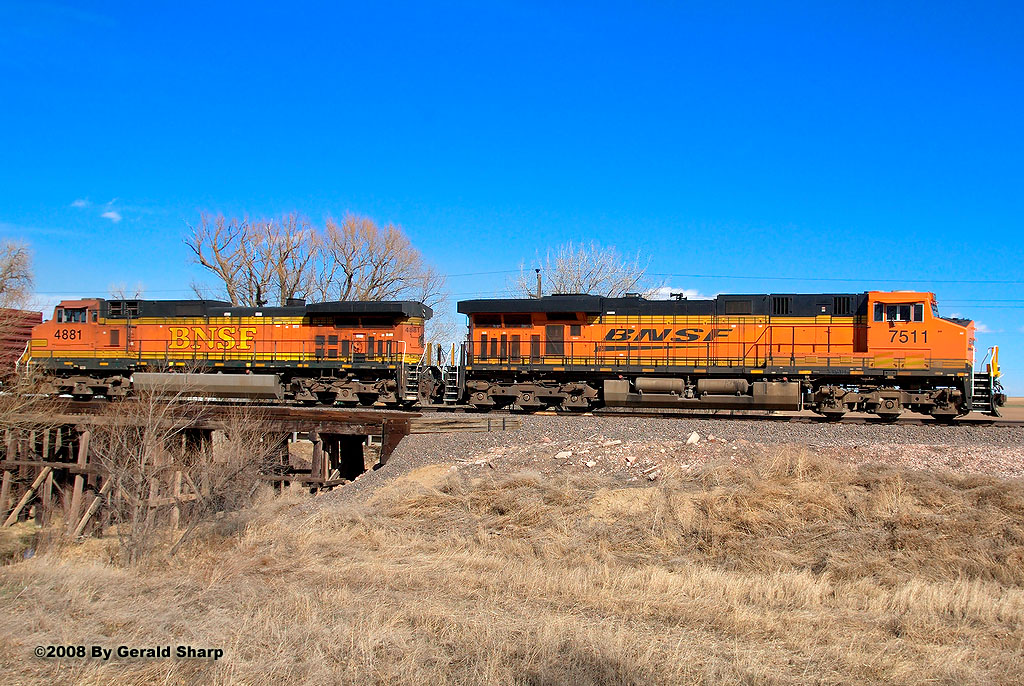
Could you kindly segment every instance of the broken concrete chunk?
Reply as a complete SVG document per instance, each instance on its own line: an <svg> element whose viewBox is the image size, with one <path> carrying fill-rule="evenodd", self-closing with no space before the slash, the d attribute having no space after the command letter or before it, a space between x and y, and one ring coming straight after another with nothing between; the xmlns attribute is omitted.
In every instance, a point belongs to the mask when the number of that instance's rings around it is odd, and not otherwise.
<svg viewBox="0 0 1024 686"><path fill-rule="evenodd" d="M689 436L686 442L687 445L691 445L696 444L700 441L700 435L694 430Z"/></svg>
<svg viewBox="0 0 1024 686"><path fill-rule="evenodd" d="M572 451L562 451L555 454L554 459L567 459L573 456Z"/></svg>

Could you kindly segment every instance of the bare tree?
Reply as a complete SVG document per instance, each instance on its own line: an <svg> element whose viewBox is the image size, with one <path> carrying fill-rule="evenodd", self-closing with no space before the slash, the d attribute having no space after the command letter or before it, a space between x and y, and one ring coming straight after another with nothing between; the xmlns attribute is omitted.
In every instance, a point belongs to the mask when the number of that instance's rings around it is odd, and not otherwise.
<svg viewBox="0 0 1024 686"><path fill-rule="evenodd" d="M137 282L134 287L130 287L124 282L113 283L108 286L108 297L112 300L137 300L143 297L145 290L144 286L141 282Z"/></svg>
<svg viewBox="0 0 1024 686"><path fill-rule="evenodd" d="M268 298L285 305L288 298L305 295L322 300L381 300L407 298L433 305L444 297L446 280L437 270L427 264L399 227L390 223L382 228L371 219L348 215L339 223L329 218L323 230L319 231L298 214L291 214L279 219L252 221L204 214L185 241L197 261L221 282L224 297L236 304L260 307ZM194 284L193 288L202 296L208 292L204 287Z"/></svg>
<svg viewBox="0 0 1024 686"><path fill-rule="evenodd" d="M309 222L295 213L290 213L277 222L266 222L260 236L261 240L261 260L269 270L272 291L281 304L286 304L288 299L300 294L305 295L310 285L311 274L309 268L318 249L319 238L315 230Z"/></svg>
<svg viewBox="0 0 1024 686"><path fill-rule="evenodd" d="M0 307L13 309L23 307L30 296L33 282L31 253L27 244L9 240L0 245Z"/></svg>
<svg viewBox="0 0 1024 686"><path fill-rule="evenodd" d="M203 214L184 241L193 253L195 261L209 271L220 281L223 291L220 295L235 304L257 307L270 303L285 305L288 299L306 291L309 286L310 273L309 269L319 241L315 230L305 218L293 213L278 219L263 219L255 221ZM203 298L206 294L202 286L193 283L194 290Z"/></svg>
<svg viewBox="0 0 1024 686"><path fill-rule="evenodd" d="M424 262L422 256L399 227L390 223L382 228L370 218L347 215L339 222L328 218L320 243L313 280L313 294L321 300L388 300L406 298L433 306L445 296L446 278L435 269Z"/></svg>
<svg viewBox="0 0 1024 686"><path fill-rule="evenodd" d="M10 386L11 380L9 376L14 370L15 363L21 355L29 339L31 327L38 322L38 314L25 311L31 296L33 277L31 265L31 253L27 244L13 241L5 241L0 247L0 377L8 377L3 380Z"/></svg>
<svg viewBox="0 0 1024 686"><path fill-rule="evenodd" d="M577 293L582 293L615 297L630 292L642 290L647 264L641 261L639 253L633 257L621 255L616 248L602 246L596 243L587 244L568 242L548 251L542 259L539 254L532 268L527 269L524 263L519 273L509 284L510 293L518 297L537 297L537 284L536 269L540 270L543 295Z"/></svg>

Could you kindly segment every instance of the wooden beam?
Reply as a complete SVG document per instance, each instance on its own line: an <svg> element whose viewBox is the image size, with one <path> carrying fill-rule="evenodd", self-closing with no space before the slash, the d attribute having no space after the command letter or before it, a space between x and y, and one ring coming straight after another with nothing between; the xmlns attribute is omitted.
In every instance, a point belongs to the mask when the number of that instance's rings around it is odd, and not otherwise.
<svg viewBox="0 0 1024 686"><path fill-rule="evenodd" d="M29 488L4 522L2 526L10 526L16 522L21 511L30 500L34 492L50 473L52 471L50 467L44 467L37 476Z"/></svg>
<svg viewBox="0 0 1024 686"><path fill-rule="evenodd" d="M53 471L51 470L42 486L40 507L37 510L37 516L36 521L40 526L44 525L50 520L52 512Z"/></svg>
<svg viewBox="0 0 1024 686"><path fill-rule="evenodd" d="M3 472L2 481L2 485L0 485L0 513L6 513L10 508L10 497L12 477L12 473L5 469Z"/></svg>
<svg viewBox="0 0 1024 686"><path fill-rule="evenodd" d="M310 439L313 443L313 447L311 463L311 476L317 479L323 479L323 473L324 455L323 442L317 430L310 433Z"/></svg>
<svg viewBox="0 0 1024 686"><path fill-rule="evenodd" d="M410 430L409 420L405 419L389 419L384 422L381 433L381 445L379 461L380 466L384 466L399 443L401 439L408 435Z"/></svg>
<svg viewBox="0 0 1024 686"><path fill-rule="evenodd" d="M114 480L106 479L98 494L93 500L73 531L72 537L76 538L81 535L90 519L96 511L104 498L109 491Z"/></svg>
<svg viewBox="0 0 1024 686"><path fill-rule="evenodd" d="M182 480L182 472L179 470L173 473L171 477L171 487L172 499L174 504L171 512L170 521L170 525L172 530L178 529L180 518L180 508L179 504L182 500L181 488Z"/></svg>
<svg viewBox="0 0 1024 686"><path fill-rule="evenodd" d="M68 525L68 529L69 533L74 531L74 526L81 514L82 503L84 484L85 480L82 474L75 475ZM81 467L85 467L88 460L88 452L90 437L90 430L85 430L80 435L79 440L77 464Z"/></svg>
<svg viewBox="0 0 1024 686"><path fill-rule="evenodd" d="M485 432L515 430L521 427L521 417L512 415L437 415L414 417L408 419L411 434L431 433L474 432Z"/></svg>

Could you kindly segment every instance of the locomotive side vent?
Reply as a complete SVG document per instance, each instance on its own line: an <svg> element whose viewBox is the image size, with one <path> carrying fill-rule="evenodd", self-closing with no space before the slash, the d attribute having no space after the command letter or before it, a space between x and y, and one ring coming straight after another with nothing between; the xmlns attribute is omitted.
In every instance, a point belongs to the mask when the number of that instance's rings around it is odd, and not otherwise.
<svg viewBox="0 0 1024 686"><path fill-rule="evenodd" d="M791 298L787 296L772 296L772 315L779 316L786 316L790 314L791 310Z"/></svg>

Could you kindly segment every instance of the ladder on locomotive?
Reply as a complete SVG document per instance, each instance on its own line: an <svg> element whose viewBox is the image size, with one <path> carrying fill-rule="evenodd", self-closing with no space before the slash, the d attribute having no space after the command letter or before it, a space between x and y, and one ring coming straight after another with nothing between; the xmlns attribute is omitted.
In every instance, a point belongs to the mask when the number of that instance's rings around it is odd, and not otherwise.
<svg viewBox="0 0 1024 686"><path fill-rule="evenodd" d="M443 403L447 405L454 405L459 401L460 397L461 383L460 374L462 370L462 365L456 357L456 346L452 345L451 355L446 364L439 359L442 370L443 391ZM464 354L464 347L460 347L460 351Z"/></svg>
<svg viewBox="0 0 1024 686"><path fill-rule="evenodd" d="M414 364L403 363L404 367L404 377L403 400L408 401L418 401L420 392L420 379L424 368L425 356L421 356L418 361Z"/></svg>
<svg viewBox="0 0 1024 686"><path fill-rule="evenodd" d="M998 348L994 347L989 349L983 362L991 355L991 362L985 366L985 373L972 373L972 382L971 409L975 412L999 416L997 394L1001 393L1001 384L996 380L1000 374L998 368Z"/></svg>

